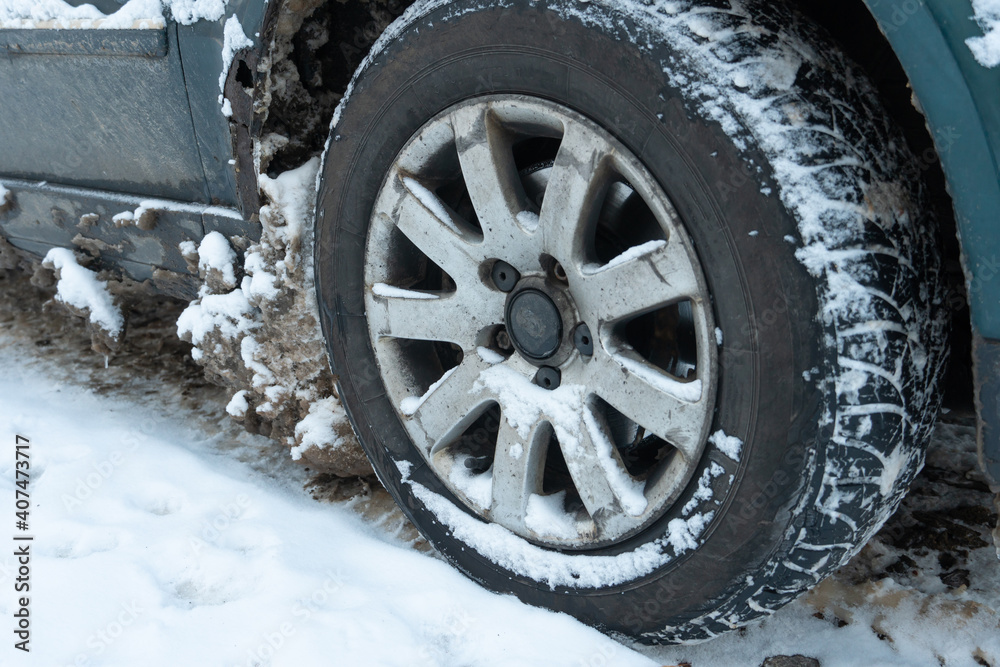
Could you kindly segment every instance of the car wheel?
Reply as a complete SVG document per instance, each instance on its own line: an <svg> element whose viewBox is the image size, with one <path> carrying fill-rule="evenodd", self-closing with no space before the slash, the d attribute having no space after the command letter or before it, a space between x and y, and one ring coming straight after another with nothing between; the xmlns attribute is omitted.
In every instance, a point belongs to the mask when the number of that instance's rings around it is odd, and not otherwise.
<svg viewBox="0 0 1000 667"><path fill-rule="evenodd" d="M702 640L779 608L849 559L892 512L919 466L938 401L935 385L944 362L945 332L933 227L910 155L862 75L817 31L780 2L672 3L661 11L630 3L460 0L418 3L390 28L361 68L336 115L323 169L317 211L316 275L323 326L346 409L379 477L422 533L453 564L484 586L647 642Z"/></svg>

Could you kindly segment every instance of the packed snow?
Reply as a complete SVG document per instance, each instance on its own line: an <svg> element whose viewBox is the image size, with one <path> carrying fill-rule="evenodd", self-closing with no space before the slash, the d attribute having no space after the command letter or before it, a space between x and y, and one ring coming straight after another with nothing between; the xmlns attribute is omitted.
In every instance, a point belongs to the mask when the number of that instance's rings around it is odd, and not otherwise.
<svg viewBox="0 0 1000 667"><path fill-rule="evenodd" d="M336 431L333 426L337 421L337 416L342 409L336 397L326 397L312 402L306 415L295 427L296 445L291 450L291 456L293 460L298 460L302 457L302 453L313 447L336 447L342 438Z"/></svg>
<svg viewBox="0 0 1000 667"><path fill-rule="evenodd" d="M983 67L992 68L1000 65L1000 0L972 0L975 20L983 30L983 36L968 38L966 43L976 59Z"/></svg>
<svg viewBox="0 0 1000 667"><path fill-rule="evenodd" d="M538 227L540 220L539 215L532 211L522 211L517 214L516 218L519 224L527 231L535 231Z"/></svg>
<svg viewBox="0 0 1000 667"><path fill-rule="evenodd" d="M688 502L682 509L682 514L686 516L691 514L697 506L713 497L712 483L714 479L724 474L725 470L722 466L713 461L709 467L705 468L699 480L697 489Z"/></svg>
<svg viewBox="0 0 1000 667"><path fill-rule="evenodd" d="M667 245L666 241L660 240L654 240L630 248L624 252L611 259L608 263L601 268L606 269L610 269L624 264L628 262L640 259L659 250Z"/></svg>
<svg viewBox="0 0 1000 667"><path fill-rule="evenodd" d="M374 295L386 298L395 298L425 300L434 300L439 298L439 295L431 293L405 289L383 283L377 283L371 287Z"/></svg>
<svg viewBox="0 0 1000 667"><path fill-rule="evenodd" d="M674 556L665 547L670 544L679 555L693 548L692 544L709 522L711 517L699 514L684 520L678 519L669 524L667 534L662 538L614 556L588 556L554 552L535 546L497 524L484 523L466 513L444 498L409 478L411 468L409 462L397 462L404 483L410 485L416 498L450 529L452 535L475 548L492 562L519 575L530 577L551 587L583 588L616 585L647 574L672 561Z"/></svg>
<svg viewBox="0 0 1000 667"><path fill-rule="evenodd" d="M693 403L700 400L703 392L703 386L701 380L694 380L687 382L680 382L668 376L646 362L621 354L615 354L614 359L630 372L640 378L659 391L684 401Z"/></svg>
<svg viewBox="0 0 1000 667"><path fill-rule="evenodd" d="M491 506L492 492L492 472L477 474L464 465L464 458L455 461L451 468L448 477L453 487L459 490L474 505L485 510Z"/></svg>
<svg viewBox="0 0 1000 667"><path fill-rule="evenodd" d="M561 491L554 494L545 495L531 494L528 500L525 517L525 525L537 535L553 538L570 540L579 538L579 532L572 517L565 509L566 491Z"/></svg>
<svg viewBox="0 0 1000 667"><path fill-rule="evenodd" d="M729 458L738 463L743 443L738 437L727 435L724 431L720 430L712 434L709 438L709 442Z"/></svg>
<svg viewBox="0 0 1000 667"><path fill-rule="evenodd" d="M405 186L420 202L423 206L452 231L457 234L462 233L454 219L438 197L421 183L413 178L405 175L402 180Z"/></svg>
<svg viewBox="0 0 1000 667"><path fill-rule="evenodd" d="M218 330L228 338L236 338L247 335L260 325L254 318L254 309L247 298L245 291L242 287L226 294L203 294L188 306L178 319L177 324L178 333L182 336L187 336L195 347L192 353L196 361L205 353L199 347L209 333ZM243 287L249 288L252 278L244 277L242 283Z"/></svg>
<svg viewBox="0 0 1000 667"><path fill-rule="evenodd" d="M199 270L206 272L213 270L218 271L224 286L232 289L236 287L235 266L237 259L236 254L229 242L219 231L212 231L205 235L198 246Z"/></svg>
<svg viewBox="0 0 1000 667"><path fill-rule="evenodd" d="M124 318L120 309L115 303L104 282L99 279L96 272L79 265L72 250L61 248L54 248L49 251L43 261L43 265L53 269L58 272L59 277L57 285L56 300L86 313L90 322L104 330L112 337L117 337L124 326Z"/></svg>
<svg viewBox="0 0 1000 667"><path fill-rule="evenodd" d="M456 370L457 367L448 370L436 381L430 385L425 393L419 396L411 396L403 399L400 404L400 411L405 415L410 416L416 413L423 404L432 393L447 381Z"/></svg>
<svg viewBox="0 0 1000 667"><path fill-rule="evenodd" d="M221 427L216 417L178 411L178 392L122 378L123 390L114 396L99 397L67 375L63 364L34 364L6 340L0 345L0 361L5 369L0 394L4 414L3 437L12 444L17 433L31 440L32 632L29 656L5 641L0 649L0 663L35 665L224 665L317 666L329 664L386 665L500 665L589 660L595 655L610 655L626 665L649 665L651 661L564 616L526 607L510 597L488 593L444 563L414 549L391 530L365 521L346 504L319 503L303 491L304 472L273 453L274 442ZM17 571L12 547L0 554L0 614L9 621L16 607L12 583ZM0 458L0 494L14 502L13 446Z"/></svg>

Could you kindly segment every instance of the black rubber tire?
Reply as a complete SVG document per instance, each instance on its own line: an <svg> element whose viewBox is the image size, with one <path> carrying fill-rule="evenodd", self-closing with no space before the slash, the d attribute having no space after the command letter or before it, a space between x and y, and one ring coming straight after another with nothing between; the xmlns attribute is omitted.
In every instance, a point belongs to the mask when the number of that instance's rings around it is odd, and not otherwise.
<svg viewBox="0 0 1000 667"><path fill-rule="evenodd" d="M323 325L343 402L379 477L419 529L455 566L490 589L512 593L528 603L563 611L604 630L654 643L704 640L781 607L848 560L893 511L918 470L938 403L936 384L945 362L945 330L933 219L929 219L914 161L863 76L822 33L781 2L681 1L671 15L633 3L508 0L417 3L390 29L357 74L336 120L325 161L317 209L316 277ZM693 241L713 294L716 322L724 334L714 427L744 441L738 464L711 445L685 496L655 524L621 544L581 554L580 559L622 554L662 539L693 495L702 472L714 463L724 467L710 499L694 502L710 522L691 548L649 573L605 586L549 585L555 580L495 563L417 497L416 488L463 507L423 463L385 392L368 336L364 304L365 241L374 199L399 149L432 116L466 98L499 93L529 94L562 103L605 127L642 160L670 196ZM791 80L734 80L734 73L777 58L794 64ZM804 208L803 197L823 205Z"/></svg>

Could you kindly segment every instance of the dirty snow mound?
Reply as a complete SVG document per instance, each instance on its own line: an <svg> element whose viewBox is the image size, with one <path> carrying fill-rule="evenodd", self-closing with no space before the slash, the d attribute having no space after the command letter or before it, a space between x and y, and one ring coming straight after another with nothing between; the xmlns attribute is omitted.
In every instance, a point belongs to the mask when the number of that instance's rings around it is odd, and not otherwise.
<svg viewBox="0 0 1000 667"><path fill-rule="evenodd" d="M238 390L226 410L252 431L268 435L289 446L293 457L324 471L343 476L371 474L371 470L339 402L318 319L312 269L312 215L318 159L314 158L299 168L272 178L260 175L261 190L270 202L261 208L262 239L247 250L241 271L236 264L236 255L228 240L219 233L208 234L197 249L199 272L204 283L197 298L178 319L178 333L196 347L191 353L211 378Z"/></svg>

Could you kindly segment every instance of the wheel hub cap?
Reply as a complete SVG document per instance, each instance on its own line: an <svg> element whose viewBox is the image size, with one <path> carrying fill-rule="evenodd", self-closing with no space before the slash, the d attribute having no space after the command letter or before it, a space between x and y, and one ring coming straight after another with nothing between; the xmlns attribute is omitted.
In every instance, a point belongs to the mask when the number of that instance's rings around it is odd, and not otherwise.
<svg viewBox="0 0 1000 667"><path fill-rule="evenodd" d="M508 331L516 349L527 358L537 361L548 359L558 350L562 338L563 324L558 308L549 296L537 289L525 289L512 297L507 308L507 318Z"/></svg>

